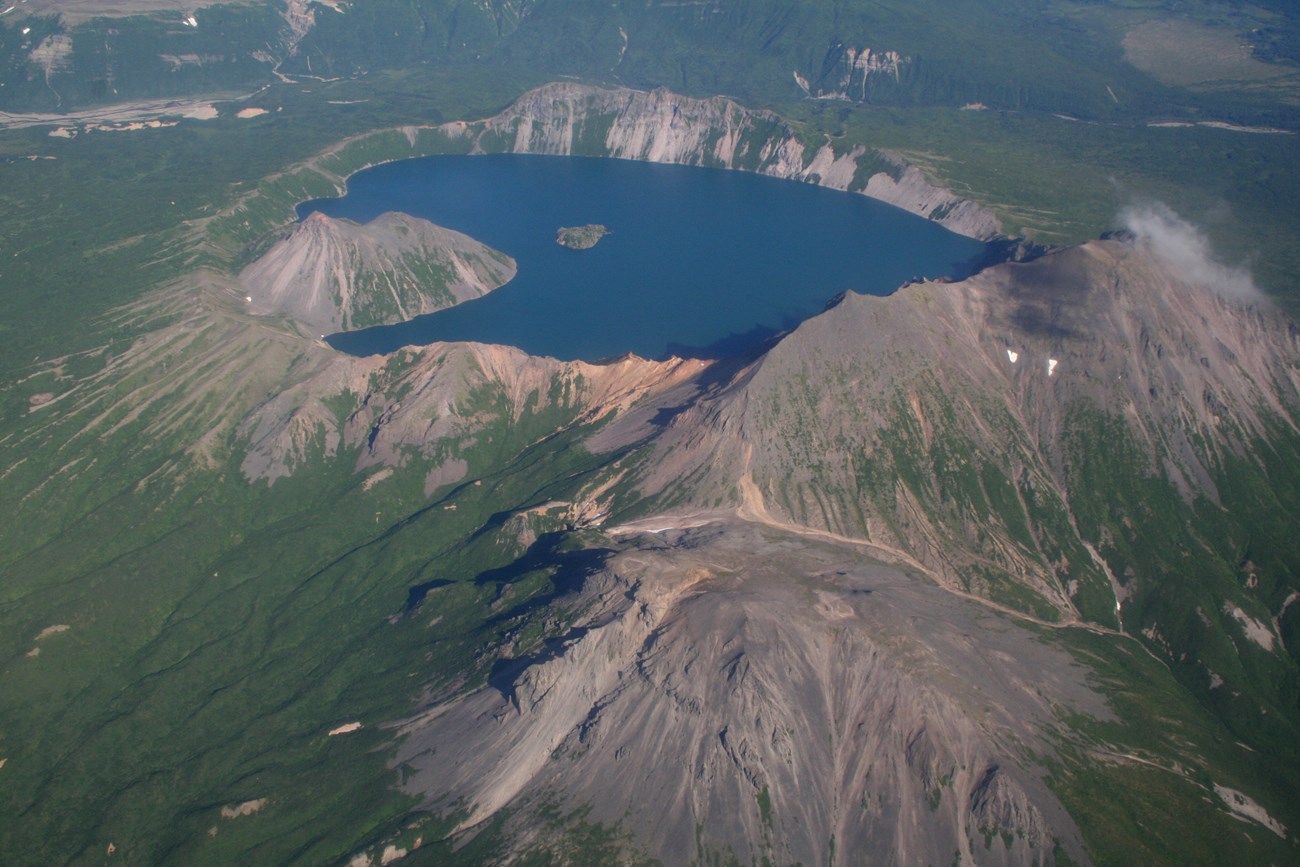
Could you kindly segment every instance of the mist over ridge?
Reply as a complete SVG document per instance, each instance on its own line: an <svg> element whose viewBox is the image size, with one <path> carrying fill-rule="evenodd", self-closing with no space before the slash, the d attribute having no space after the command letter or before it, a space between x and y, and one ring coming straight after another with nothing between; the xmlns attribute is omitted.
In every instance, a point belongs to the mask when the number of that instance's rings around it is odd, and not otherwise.
<svg viewBox="0 0 1300 867"><path fill-rule="evenodd" d="M1244 267L1225 265L1216 259L1209 238L1194 224L1183 218L1167 205L1157 201L1130 205L1122 211L1119 218L1123 226L1135 236L1138 242L1169 267L1173 273L1186 282L1208 288L1225 297L1242 302L1264 301L1265 297L1256 284L1249 270Z"/></svg>

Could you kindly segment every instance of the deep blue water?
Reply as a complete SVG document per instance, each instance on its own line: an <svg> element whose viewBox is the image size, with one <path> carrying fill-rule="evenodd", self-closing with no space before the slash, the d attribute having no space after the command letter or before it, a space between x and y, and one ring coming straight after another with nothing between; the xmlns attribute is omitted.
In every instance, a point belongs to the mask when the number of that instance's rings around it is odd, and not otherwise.
<svg viewBox="0 0 1300 867"><path fill-rule="evenodd" d="M605 159L516 155L430 157L383 164L352 176L346 197L303 203L300 218L316 210L363 223L389 210L402 211L467 234L517 259L517 278L483 298L399 324L331 335L328 343L355 356L387 353L406 345L458 340L514 345L532 354L595 361L631 352L657 360L673 355L711 358L743 354L820 311L842 290L887 295L909 278L959 274L984 252L984 245L901 210L861 196L740 172ZM558 226L603 223L612 231L591 250L573 251L554 243Z"/></svg>

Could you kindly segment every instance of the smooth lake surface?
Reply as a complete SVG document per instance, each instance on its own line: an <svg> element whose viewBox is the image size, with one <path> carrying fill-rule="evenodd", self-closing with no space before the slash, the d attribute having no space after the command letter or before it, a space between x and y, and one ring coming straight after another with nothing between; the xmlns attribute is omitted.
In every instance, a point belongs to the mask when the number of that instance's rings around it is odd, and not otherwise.
<svg viewBox="0 0 1300 867"><path fill-rule="evenodd" d="M448 341L473 341L516 346L531 354L594 361L629 353L660 360L671 355L711 358L741 355L817 313L844 290L882 295L891 293L909 278L961 274L985 251L982 243L950 232L929 221L867 197L741 172L607 159L519 155L421 157L370 168L350 177L346 197L303 203L299 217L318 211L364 223L387 211L401 211L466 234L517 259L516 279L482 298L398 324L330 335L329 344L354 356L387 353L406 345ZM606 224L611 233L589 250L570 250L554 242L557 228L592 223Z"/></svg>

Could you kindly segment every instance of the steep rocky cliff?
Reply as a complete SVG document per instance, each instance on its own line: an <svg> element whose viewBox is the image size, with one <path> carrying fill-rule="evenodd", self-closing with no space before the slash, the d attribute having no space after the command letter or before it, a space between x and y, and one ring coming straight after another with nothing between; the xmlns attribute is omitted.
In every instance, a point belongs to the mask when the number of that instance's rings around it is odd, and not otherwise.
<svg viewBox="0 0 1300 867"><path fill-rule="evenodd" d="M918 169L906 165L897 155L883 154L860 146L839 150L826 140L809 138L774 113L747 109L727 97L692 98L661 89L650 91L600 87L565 82L546 85L521 96L509 109L481 123L447 125L444 130L450 137L473 136L479 150L553 154L578 154L739 169L866 194L936 221L958 233L982 239L994 238L999 232L998 220L989 210L930 184Z"/></svg>
<svg viewBox="0 0 1300 867"><path fill-rule="evenodd" d="M795 69L793 78L806 95L821 99L870 101L873 79L886 78L898 82L902 68L910 63L910 59L893 50L874 50L870 47L852 47L837 42L828 49L822 60L820 68L805 70L806 75Z"/></svg>

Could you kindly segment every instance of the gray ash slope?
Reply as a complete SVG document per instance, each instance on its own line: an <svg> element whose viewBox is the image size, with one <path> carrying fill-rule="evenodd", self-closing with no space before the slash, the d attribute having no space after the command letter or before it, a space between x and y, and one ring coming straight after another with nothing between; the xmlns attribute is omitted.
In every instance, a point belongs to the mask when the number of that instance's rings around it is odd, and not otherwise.
<svg viewBox="0 0 1300 867"><path fill-rule="evenodd" d="M514 277L516 269L513 259L464 235L405 214L389 212L363 225L314 213L293 227L287 235L241 272L238 282L247 294L250 311L258 315L281 314L319 334L402 321L486 294Z"/></svg>
<svg viewBox="0 0 1300 867"><path fill-rule="evenodd" d="M631 827L647 852L669 864L686 864L723 851L743 862L767 858L776 863L848 863L869 852L902 863L1043 864L1058 847L1085 860L1078 830L1040 778L1035 759L1060 731L1053 709L1062 706L1106 717L1105 703L1084 684L1083 669L1014 620L863 557L855 547L735 521L657 533L630 530L572 603L584 610L556 655L411 724L401 750L408 790L431 794L430 807L470 806L460 827L472 827L506 805L524 805L511 819L512 832L526 838L532 810L551 802L590 804L592 820Z"/></svg>
<svg viewBox="0 0 1300 867"><path fill-rule="evenodd" d="M1289 533L1300 513L1300 334L1266 299L1230 298L1181 277L1146 245L1107 240L992 269L959 284L915 284L886 299L850 295L750 364L673 383L620 414L587 442L618 457L613 476L589 488L587 515L608 516L604 565L555 606L574 626L542 656L517 656L483 690L426 708L402 729L406 787L469 836L499 815L516 841L536 841L545 804L588 805L596 818L629 829L639 847L671 864L726 857L843 864L864 857L899 863L1055 863L1059 855L1089 861L1088 839L1106 836L1089 801L1071 800L1092 822L1070 817L1058 793L1090 763L1166 768L1170 790L1250 825L1243 833L1294 843L1295 806L1285 794L1296 777L1297 681L1294 599L1300 560ZM1115 723L1116 682L1081 669L1073 635L1095 637L1117 653L1147 653L1185 692L1234 745L1214 754L1185 736L1137 751L1082 733L1109 722L1135 742L1158 715ZM1117 791L1111 794L1131 815L1151 793ZM1245 803L1223 793L1254 779Z"/></svg>

